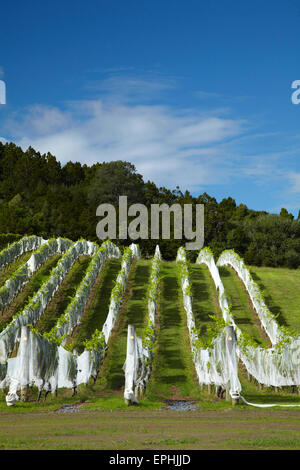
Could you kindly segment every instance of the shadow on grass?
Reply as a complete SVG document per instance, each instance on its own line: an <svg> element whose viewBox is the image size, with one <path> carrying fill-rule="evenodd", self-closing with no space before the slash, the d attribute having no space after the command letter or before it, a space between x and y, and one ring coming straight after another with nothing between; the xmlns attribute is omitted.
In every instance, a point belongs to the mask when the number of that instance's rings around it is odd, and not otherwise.
<svg viewBox="0 0 300 470"><path fill-rule="evenodd" d="M257 284L260 289L265 294L263 294L265 302L267 306L271 312L272 313L277 316L276 321L278 321L278 324L282 326L288 326L281 308L277 305L275 303L271 295L268 291L266 287L263 283L263 282L259 276L251 270L250 269L250 273L253 279Z"/></svg>

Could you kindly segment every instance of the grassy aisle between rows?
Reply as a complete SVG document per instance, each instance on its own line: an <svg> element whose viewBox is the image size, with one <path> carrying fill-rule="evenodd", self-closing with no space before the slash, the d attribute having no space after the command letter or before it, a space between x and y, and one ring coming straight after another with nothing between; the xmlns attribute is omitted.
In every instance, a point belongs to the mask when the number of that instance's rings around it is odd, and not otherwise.
<svg viewBox="0 0 300 470"><path fill-rule="evenodd" d="M109 310L111 292L121 266L121 259L112 259L107 261L101 270L96 280L87 303L83 312L80 325L76 327L71 337L68 338L67 344L70 344L71 350L76 350L79 354L83 352L84 348L83 342L90 339L96 329L101 331Z"/></svg>
<svg viewBox="0 0 300 470"><path fill-rule="evenodd" d="M12 316L20 312L24 309L30 298L32 298L40 288L45 280L47 279L52 269L56 266L60 259L62 255L56 254L48 259L33 275L27 284L23 288L16 296L10 304L4 309L0 318L0 331L2 331L8 324L11 320Z"/></svg>
<svg viewBox="0 0 300 470"><path fill-rule="evenodd" d="M289 327L300 334L300 270L294 270L286 268L254 267L249 267L249 268L253 278L260 288L263 293L267 306L273 314L278 315L277 320L280 325Z"/></svg>
<svg viewBox="0 0 300 470"><path fill-rule="evenodd" d="M127 337L128 324L136 326L138 335L140 335L144 324L147 309L146 300L147 289L150 272L151 261L145 260L135 260L131 267L122 304L117 321L108 342L108 353L102 365L97 382L99 382L100 390L105 393L117 392L120 395L123 391L125 382L124 377L123 366L126 359Z"/></svg>
<svg viewBox="0 0 300 470"><path fill-rule="evenodd" d="M91 260L91 256L82 256L77 260L75 261L72 267L63 280L58 290L51 299L36 325L36 329L41 333L49 332L55 325L60 316L63 315L71 299L73 298L80 283L84 277L88 266Z"/></svg>
<svg viewBox="0 0 300 470"><path fill-rule="evenodd" d="M179 399L183 398L194 399L200 399L200 388L197 379L192 358L185 313L183 306L181 288L179 282L179 278L178 269L175 262L167 262L163 261L161 267L160 273L162 278L157 326L157 336L158 346L155 354L152 373L146 391L146 397L150 399Z"/></svg>
<svg viewBox="0 0 300 470"><path fill-rule="evenodd" d="M219 306L217 290L216 290L215 285L208 268L205 264L191 264L189 269L190 276L193 307L193 311L196 327L199 333L199 337L203 340L204 346L207 338L206 334L208 327L214 325L215 321L209 317L212 316L217 316L222 318L222 314Z"/></svg>
<svg viewBox="0 0 300 470"><path fill-rule="evenodd" d="M271 342L262 328L260 321L253 306L250 298L245 288L243 283L232 268L223 266L224 267L219 267L220 276L223 283L228 301L232 305L231 312L238 327L252 338L256 342L258 346L271 346Z"/></svg>
<svg viewBox="0 0 300 470"><path fill-rule="evenodd" d="M29 259L32 256L33 252L28 252L18 257L11 263L5 266L1 269L0 270L0 287L4 284L9 277L24 263L26 263Z"/></svg>

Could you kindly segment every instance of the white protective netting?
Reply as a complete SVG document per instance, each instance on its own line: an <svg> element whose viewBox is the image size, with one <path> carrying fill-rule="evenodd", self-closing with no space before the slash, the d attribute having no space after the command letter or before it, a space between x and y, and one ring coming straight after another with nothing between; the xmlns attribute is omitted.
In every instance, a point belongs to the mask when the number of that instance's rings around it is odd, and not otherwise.
<svg viewBox="0 0 300 470"><path fill-rule="evenodd" d="M180 265L180 273L184 307L186 312L187 320L187 324L190 336L190 340L193 358L198 378L200 384L212 384L226 389L229 385L229 391L232 397L238 397L241 390L241 385L239 381L235 348L235 336L232 326L222 328L219 333L212 341L212 346L208 348L201 348L197 346L199 338L196 328L195 320L192 308L192 298L190 292L190 282L185 250L182 246L178 251L176 262ZM214 268L212 262L210 264L217 280L218 278L218 270ZM219 288L221 285L221 281L219 278L218 282ZM227 317L226 322L229 322ZM199 256L197 261L199 263Z"/></svg>
<svg viewBox="0 0 300 470"><path fill-rule="evenodd" d="M151 264L150 276L148 290L148 313L146 322L147 324L144 334L144 342L141 337L136 336L136 328L132 325L128 325L127 348L126 360L123 367L125 378L124 399L128 402L138 403L138 396L144 392L151 374L153 357L153 349L155 342L155 319L157 307L157 301L159 278L161 255L158 244Z"/></svg>
<svg viewBox="0 0 300 470"><path fill-rule="evenodd" d="M4 362L14 349L16 339L19 328L28 324L35 325L41 316L50 300L58 289L61 283L79 256L86 255L92 256L98 248L98 245L84 240L80 240L70 246L70 247L62 257L55 268L51 272L48 278L22 311L17 313L9 324L0 334L0 363ZM62 249L64 241L59 239L59 249Z"/></svg>
<svg viewBox="0 0 300 470"><path fill-rule="evenodd" d="M114 326L122 301L122 296L126 286L127 279L132 262L134 258L140 258L140 251L138 245L132 243L129 248L125 249L124 254L122 258L121 269L118 275L116 280L116 284L112 291L110 302L109 311L105 322L103 326L102 331L104 335L105 341L107 343L111 332Z"/></svg>
<svg viewBox="0 0 300 470"><path fill-rule="evenodd" d="M80 324L81 315L89 298L92 288L106 260L113 258L120 258L121 254L119 248L110 241L105 241L92 258L84 278L81 282L73 298L69 304L64 314L59 318L57 323L50 332L50 336L54 335L58 338L68 335L71 335L75 327Z"/></svg>
<svg viewBox="0 0 300 470"><path fill-rule="evenodd" d="M34 272L38 269L53 255L59 253L64 253L73 243L65 239L54 240L56 239L44 240L42 238L39 242L39 246L31 256L29 260L21 265L6 281L0 289L0 310L2 310L9 305L9 304L18 293L30 279ZM33 244L32 242L30 246L32 248Z"/></svg>
<svg viewBox="0 0 300 470"><path fill-rule="evenodd" d="M220 256L217 262L217 266L231 266L243 282L263 327L270 339L273 346L282 339L282 333L274 316L270 311L265 303L262 295L258 286L252 278L250 273L243 260L232 250L225 250Z"/></svg>
<svg viewBox="0 0 300 470"><path fill-rule="evenodd" d="M124 396L125 402L130 403L138 403L137 392L137 388L136 386L138 377L138 373L140 370L144 355L143 350L142 339L136 336L136 327L132 325L128 325L127 342L126 360L124 364L123 368L125 375L125 383Z"/></svg>
<svg viewBox="0 0 300 470"><path fill-rule="evenodd" d="M16 331L14 341L19 344L17 357L7 359L6 366L0 369L0 388L9 388L6 400L8 405L13 405L19 398L17 393L22 387L36 385L40 392L44 390L53 392L59 388L71 388L75 391L78 385L89 381L90 377L96 378L104 357L106 346L105 342L100 346L86 347L82 354L78 356L66 350L61 346L27 326L20 325ZM122 286L122 292L124 291L130 266L134 258L140 255L138 247L133 244L124 252L121 268L116 286ZM106 256L120 256L117 248L109 242L106 246ZM110 309L111 314L113 303L115 320L120 307L120 302L116 303L112 297ZM85 245L85 243L77 250L81 251L85 247L91 255L95 249L94 244Z"/></svg>
<svg viewBox="0 0 300 470"><path fill-rule="evenodd" d="M7 248L3 249L0 253L0 269L7 265L12 263L16 258L22 255L27 252L35 250L44 242L43 238L37 236L31 235L33 236L26 236L8 246Z"/></svg>
<svg viewBox="0 0 300 470"><path fill-rule="evenodd" d="M236 324L230 310L224 287L222 282L212 253L207 247L201 250L197 259L197 263L205 263L209 269L219 293L219 304L225 321L233 325L237 339L237 352L238 356L244 364L249 374L255 378L260 383L267 386L282 387L280 386L300 385L300 341L299 337L293 339L287 336L286 341L282 342L282 336L277 335L281 342L271 348L256 347L251 344L248 344L245 336L241 330ZM221 260L218 266L225 265L227 256L222 258L221 254ZM279 330L275 326L271 331L275 332ZM244 280L249 278L244 272ZM271 323L274 326L273 322L265 322L266 326ZM243 264L239 262L240 268ZM234 261L231 255L231 261Z"/></svg>

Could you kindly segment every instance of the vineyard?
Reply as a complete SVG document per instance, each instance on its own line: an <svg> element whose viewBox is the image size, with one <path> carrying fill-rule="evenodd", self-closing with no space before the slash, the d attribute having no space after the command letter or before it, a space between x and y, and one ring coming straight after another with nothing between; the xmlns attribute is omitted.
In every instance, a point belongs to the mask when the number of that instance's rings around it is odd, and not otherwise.
<svg viewBox="0 0 300 470"><path fill-rule="evenodd" d="M300 344L299 275L298 270L247 267L241 258L232 250L225 250L216 261L209 248L201 249L195 263L189 262L184 248L179 248L175 261L165 261L158 245L151 259L144 259L137 244L133 244L121 251L112 241L106 241L100 245L84 240L73 241L61 238L45 240L41 237L29 236L11 243L0 252L0 384L1 398L10 407L20 402L45 400L49 392L54 398L64 391L75 397L80 387L99 384L97 393L122 396L125 403L138 405L153 396L161 400L174 397L187 399L214 396L215 400L259 406L300 406Z"/></svg>

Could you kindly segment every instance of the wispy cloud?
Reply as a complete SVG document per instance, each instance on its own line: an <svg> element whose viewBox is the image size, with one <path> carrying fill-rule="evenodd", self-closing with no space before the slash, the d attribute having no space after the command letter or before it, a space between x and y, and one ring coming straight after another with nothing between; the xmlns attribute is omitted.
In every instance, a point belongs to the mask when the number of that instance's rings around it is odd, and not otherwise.
<svg viewBox="0 0 300 470"><path fill-rule="evenodd" d="M195 96L200 99L220 98L224 98L222 97L225 96L219 93L214 92L210 92L199 90L195 92Z"/></svg>
<svg viewBox="0 0 300 470"><path fill-rule="evenodd" d="M249 97L245 95L238 96L236 95L234 96L230 95L230 96L223 93L220 93L212 91L197 90L194 94L195 97L200 100L210 100L214 102L218 101L227 102L232 104L233 102L238 103L236 102L241 102L248 99Z"/></svg>
<svg viewBox="0 0 300 470"><path fill-rule="evenodd" d="M59 109L45 106L34 106L26 110L21 120L15 115L8 123L8 128L16 135L18 144L25 148L30 145L43 153L51 151L63 164L70 160L90 164L100 161L125 160L132 162L145 178L154 180L159 184L173 187L178 184L191 188L211 182L218 182L222 162L216 146L230 138L240 135L243 130L243 124L237 120L221 118L209 115L205 117L194 112L177 111L171 108L162 106L113 104L97 100L86 102L73 102L63 111ZM218 159L219 171L215 168L214 159Z"/></svg>
<svg viewBox="0 0 300 470"><path fill-rule="evenodd" d="M290 181L290 185L289 190L290 192L299 194L300 196L300 173L298 172L289 172L288 175L287 175Z"/></svg>
<svg viewBox="0 0 300 470"><path fill-rule="evenodd" d="M117 69L116 71L108 73L106 78L99 80L89 80L85 85L85 90L93 93L94 96L96 93L101 100L104 96L106 100L117 102L144 103L150 100L161 98L164 93L176 89L178 78L163 77L156 73L152 73L148 72L147 74L140 73L130 74Z"/></svg>

